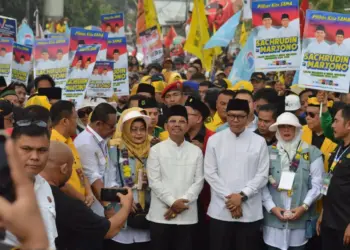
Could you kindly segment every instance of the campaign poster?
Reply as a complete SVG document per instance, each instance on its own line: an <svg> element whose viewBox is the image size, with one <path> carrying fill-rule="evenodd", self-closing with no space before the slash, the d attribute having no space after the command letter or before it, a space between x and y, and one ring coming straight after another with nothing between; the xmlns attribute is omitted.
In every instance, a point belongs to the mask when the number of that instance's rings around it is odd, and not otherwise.
<svg viewBox="0 0 350 250"><path fill-rule="evenodd" d="M255 67L255 71L259 72L264 71L277 71L294 70L299 69L300 65L301 52L300 37L300 32L299 9L298 0L275 0L271 1L266 1L252 2L253 20L253 24L255 35L254 47Z"/></svg>
<svg viewBox="0 0 350 250"><path fill-rule="evenodd" d="M163 46L160 37L159 32L156 26L150 28L139 34L140 40L141 41L143 54L145 55L144 60L144 64L148 65L152 63L158 63L162 64L163 62Z"/></svg>
<svg viewBox="0 0 350 250"><path fill-rule="evenodd" d="M46 34L46 38L55 38L53 39L61 38L65 38L67 35L64 33L48 33L50 34Z"/></svg>
<svg viewBox="0 0 350 250"><path fill-rule="evenodd" d="M98 55L97 60L101 61L106 60L107 50L107 45L108 33L100 31L88 30L81 28L71 28L70 53L70 59L72 59L78 47L78 45L95 45L99 44L101 46L100 51Z"/></svg>
<svg viewBox="0 0 350 250"><path fill-rule="evenodd" d="M109 14L101 15L101 28L103 32L107 32L109 38L120 37L121 37L125 36L124 17L124 13L117 13L113 14Z"/></svg>
<svg viewBox="0 0 350 250"><path fill-rule="evenodd" d="M31 67L31 63L32 47L19 44L20 43L14 43L13 50L12 72L12 81L20 83L27 85L29 73Z"/></svg>
<svg viewBox="0 0 350 250"><path fill-rule="evenodd" d="M34 48L33 52L34 58L34 78L46 74L50 75L55 81L56 87L60 87L64 89L67 80L69 63L69 38L61 38L55 39L51 39L38 39L34 41Z"/></svg>
<svg viewBox="0 0 350 250"><path fill-rule="evenodd" d="M87 87L87 97L105 97L110 98L113 94L113 64L115 64L111 61L97 61L95 65Z"/></svg>
<svg viewBox="0 0 350 250"><path fill-rule="evenodd" d="M120 38L109 38L108 41L107 59L113 61L113 90L118 96L129 95L128 69L127 42L125 36Z"/></svg>
<svg viewBox="0 0 350 250"><path fill-rule="evenodd" d="M16 19L11 18L3 16L0 16L0 37L12 38L15 42L16 41L17 29L17 23Z"/></svg>
<svg viewBox="0 0 350 250"><path fill-rule="evenodd" d="M306 19L304 33L303 48L300 68L299 83L301 87L313 89L344 93L349 93L350 72L349 68L350 62L350 15L320 11L308 10L306 13Z"/></svg>
<svg viewBox="0 0 350 250"><path fill-rule="evenodd" d="M11 75L12 77L11 71L12 67L13 51L13 46L14 42L12 38L8 38L0 37L0 76L3 76L5 79L8 86L11 82Z"/></svg>
<svg viewBox="0 0 350 250"><path fill-rule="evenodd" d="M96 45L79 45L76 52L69 69L69 75L67 83L65 88L63 92L63 99L66 100L72 101L76 106L80 106L83 102L89 80L95 65L95 64L100 47L97 43Z"/></svg>

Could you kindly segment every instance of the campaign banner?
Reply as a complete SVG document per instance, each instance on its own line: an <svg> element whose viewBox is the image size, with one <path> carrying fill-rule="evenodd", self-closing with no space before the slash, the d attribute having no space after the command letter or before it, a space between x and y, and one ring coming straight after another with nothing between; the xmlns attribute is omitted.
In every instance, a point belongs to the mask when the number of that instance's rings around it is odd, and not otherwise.
<svg viewBox="0 0 350 250"><path fill-rule="evenodd" d="M13 51L13 46L14 42L12 38L10 38L0 37L0 76L3 76L5 79L8 86L11 82L11 75L12 77L11 71L12 67Z"/></svg>
<svg viewBox="0 0 350 250"><path fill-rule="evenodd" d="M349 68L350 64L350 15L320 11L308 10L306 13L306 19L304 33L303 47L299 78L299 85L306 88L344 93L349 93L350 72Z"/></svg>
<svg viewBox="0 0 350 250"><path fill-rule="evenodd" d="M124 17L124 13L117 13L113 14L109 14L101 15L101 28L103 32L107 32L109 38L117 37L121 37L125 36Z"/></svg>
<svg viewBox="0 0 350 250"><path fill-rule="evenodd" d="M88 84L87 91L87 97L111 97L113 94L113 64L115 64L111 61L97 61L94 68Z"/></svg>
<svg viewBox="0 0 350 250"><path fill-rule="evenodd" d="M64 38L68 36L64 33L48 33L47 35L46 33L46 38L52 38L56 39L59 38Z"/></svg>
<svg viewBox="0 0 350 250"><path fill-rule="evenodd" d="M120 38L109 38L108 41L107 59L112 61L114 65L113 66L113 92L117 94L117 96L129 95L128 69L127 42L125 36Z"/></svg>
<svg viewBox="0 0 350 250"><path fill-rule="evenodd" d="M62 96L64 97L61 99L72 101L76 106L80 106L83 102L89 80L91 75L94 68L98 53L101 46L98 44L93 45L79 45L76 52L69 69L69 75L67 83Z"/></svg>
<svg viewBox="0 0 350 250"><path fill-rule="evenodd" d="M15 42L16 41L17 27L17 20L15 19L3 16L0 16L0 37L12 38Z"/></svg>
<svg viewBox="0 0 350 250"><path fill-rule="evenodd" d="M106 60L107 50L107 45L108 33L100 31L90 30L85 29L81 28L71 28L70 47L70 59L74 58L74 54L78 47L78 45L94 45L99 44L101 47L98 55L97 60L101 61Z"/></svg>
<svg viewBox="0 0 350 250"><path fill-rule="evenodd" d="M20 83L27 85L29 73L31 67L31 63L32 47L19 44L20 43L14 43L13 50L12 72L12 81Z"/></svg>
<svg viewBox="0 0 350 250"><path fill-rule="evenodd" d="M50 38L52 39L39 39L34 41L34 48L33 52L34 58L34 78L46 74L50 75L55 81L56 87L60 87L64 89L67 80L69 63L69 59L68 55L69 49L69 38L60 38L56 39Z"/></svg>
<svg viewBox="0 0 350 250"><path fill-rule="evenodd" d="M301 52L300 37L300 32L299 9L298 0L273 0L271 1L257 1L252 2L253 20L253 24L255 37L254 45L255 71L277 71L294 70L299 69L300 65Z"/></svg>
<svg viewBox="0 0 350 250"><path fill-rule="evenodd" d="M148 29L147 29L139 34L140 42L141 40L143 54L145 55L144 60L144 64L148 65L152 63L158 63L162 64L163 62L163 55L164 57L163 46L160 37L160 35L156 26L153 27Z"/></svg>

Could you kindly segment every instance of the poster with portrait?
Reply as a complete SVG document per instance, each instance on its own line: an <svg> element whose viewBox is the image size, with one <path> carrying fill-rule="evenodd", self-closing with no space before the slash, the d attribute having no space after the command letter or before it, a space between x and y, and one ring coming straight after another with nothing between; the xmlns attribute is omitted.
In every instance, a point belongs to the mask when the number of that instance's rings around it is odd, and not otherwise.
<svg viewBox="0 0 350 250"><path fill-rule="evenodd" d="M87 97L105 97L110 98L113 94L113 64L115 64L111 61L97 61L95 65L87 87Z"/></svg>
<svg viewBox="0 0 350 250"><path fill-rule="evenodd" d="M0 76L3 76L5 79L8 86L11 82L11 78L12 74L11 72L12 66L13 52L13 48L14 40L11 38L0 37Z"/></svg>
<svg viewBox="0 0 350 250"><path fill-rule="evenodd" d="M344 93L349 93L350 72L349 68L350 64L350 15L321 11L307 10L306 17L301 64L300 67L299 84L301 87L320 90Z"/></svg>
<svg viewBox="0 0 350 250"><path fill-rule="evenodd" d="M76 106L80 106L84 99L88 83L96 62L97 56L101 45L79 45L76 52L69 69L69 75L67 83L62 95L62 99L72 101Z"/></svg>
<svg viewBox="0 0 350 250"><path fill-rule="evenodd" d="M259 72L264 71L277 71L294 70L299 69L300 65L301 50L300 39L300 33L299 10L298 0L290 0L286 1L276 0L271 1L266 1L252 2L253 18L253 24L255 37L254 45L255 71Z"/></svg>
<svg viewBox="0 0 350 250"><path fill-rule="evenodd" d="M121 37L125 36L124 17L124 13L117 13L113 14L109 14L101 15L101 28L103 32L107 32L109 38L120 37Z"/></svg>
<svg viewBox="0 0 350 250"><path fill-rule="evenodd" d="M14 43L13 50L12 72L12 81L20 83L27 85L28 80L29 72L31 68L31 63L32 47L19 44L20 43Z"/></svg>
<svg viewBox="0 0 350 250"><path fill-rule="evenodd" d="M69 38L60 38L56 39L52 38L50 39L38 39L34 41L34 47L33 51L34 61L34 78L46 74L50 75L54 80L56 84L56 87L60 87L64 89L67 79L69 63L68 53L69 51Z"/></svg>
<svg viewBox="0 0 350 250"><path fill-rule="evenodd" d="M0 16L0 37L11 38L15 41L16 41L17 29L17 20L15 19L4 16Z"/></svg>
<svg viewBox="0 0 350 250"><path fill-rule="evenodd" d="M100 31L88 30L87 30L83 28L71 28L70 47L70 59L72 59L79 45L100 45L101 47L98 55L97 60L106 60L107 50L107 45L108 33Z"/></svg>
<svg viewBox="0 0 350 250"><path fill-rule="evenodd" d="M128 69L127 42L125 36L120 38L109 38L108 41L107 59L113 61L113 92L118 96L129 95Z"/></svg>
<svg viewBox="0 0 350 250"><path fill-rule="evenodd" d="M162 64L163 62L164 57L163 46L161 41L159 32L156 26L153 27L148 29L147 29L139 34L139 38L141 42L142 46L142 50L144 57L144 61L145 65L148 65L152 63L157 63Z"/></svg>

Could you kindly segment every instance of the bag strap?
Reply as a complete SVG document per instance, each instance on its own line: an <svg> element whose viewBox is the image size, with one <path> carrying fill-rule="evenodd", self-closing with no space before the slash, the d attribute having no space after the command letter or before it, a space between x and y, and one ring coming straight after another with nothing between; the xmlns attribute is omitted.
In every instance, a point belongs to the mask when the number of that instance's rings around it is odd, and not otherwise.
<svg viewBox="0 0 350 250"><path fill-rule="evenodd" d="M121 182L123 188L124 186L124 182L122 174L121 170L122 172L120 165L120 150L117 148L116 147L117 153L117 169Z"/></svg>

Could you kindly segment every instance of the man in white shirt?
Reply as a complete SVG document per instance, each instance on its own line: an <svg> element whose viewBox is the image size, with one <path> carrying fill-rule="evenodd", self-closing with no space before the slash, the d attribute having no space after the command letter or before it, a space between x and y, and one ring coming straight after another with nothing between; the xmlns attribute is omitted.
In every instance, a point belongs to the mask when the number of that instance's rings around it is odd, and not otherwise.
<svg viewBox="0 0 350 250"><path fill-rule="evenodd" d="M100 199L101 188L104 188L107 184L109 187L118 186L115 169L109 158L107 142L108 140L115 132L117 119L116 115L116 111L112 106L107 103L100 103L94 110L92 114L90 123L84 131L78 135L74 142L75 145L80 155L84 173L91 184L92 190L97 199L91 207L96 214L109 218L115 214L113 207L110 202L102 202Z"/></svg>
<svg viewBox="0 0 350 250"><path fill-rule="evenodd" d="M45 70L53 68L53 64L51 60L49 58L49 53L47 49L45 47L41 52L41 59L37 61L36 70Z"/></svg>
<svg viewBox="0 0 350 250"><path fill-rule="evenodd" d="M167 116L167 130L169 133L169 139L158 144L152 147L147 162L147 169L149 184L151 191L151 204L147 218L151 223L150 227L151 237L151 249L154 250L192 250L193 227L198 223L197 200L203 186L204 181L203 170L203 157L200 148L186 141L185 136L188 124L188 115L185 107L180 105L176 105L169 108Z"/></svg>
<svg viewBox="0 0 350 250"><path fill-rule="evenodd" d="M15 61L13 61L13 67L12 65L13 69L14 69L18 70L22 72L27 72L28 74L29 70L30 64L29 62L25 62L25 57L23 54L20 58L20 62L18 63Z"/></svg>
<svg viewBox="0 0 350 250"><path fill-rule="evenodd" d="M89 57L86 61L84 65L84 69L82 71L85 79L86 78L90 78L91 75L93 70L94 64L91 63L91 57Z"/></svg>
<svg viewBox="0 0 350 250"><path fill-rule="evenodd" d="M83 58L84 57L80 56L77 61L75 65L71 70L71 72L69 76L70 79L85 78L83 77L84 73L84 70L83 72L82 65Z"/></svg>
<svg viewBox="0 0 350 250"><path fill-rule="evenodd" d="M57 69L58 68L68 67L68 60L67 56L63 54L63 50L62 49L58 49L56 55L56 62L55 60L54 65Z"/></svg>
<svg viewBox="0 0 350 250"><path fill-rule="evenodd" d="M272 18L270 14L271 13L264 13L262 19L262 23L264 27L260 27L258 34L256 38L257 40L266 39L277 38L278 36L278 31L276 28L272 27Z"/></svg>
<svg viewBox="0 0 350 250"><path fill-rule="evenodd" d="M281 18L281 22L282 26L279 30L279 37L283 38L284 37L291 37L298 36L298 32L289 25L290 23L289 15L285 13L286 14L282 14Z"/></svg>
<svg viewBox="0 0 350 250"><path fill-rule="evenodd" d="M113 52L114 69L119 68L128 68L128 59L126 53L125 53L122 55L120 55L120 51L117 49L116 48Z"/></svg>
<svg viewBox="0 0 350 250"><path fill-rule="evenodd" d="M11 53L7 53L6 48L2 47L0 50L0 64L10 64L12 60L13 56L13 54Z"/></svg>
<svg viewBox="0 0 350 250"><path fill-rule="evenodd" d="M306 52L312 53L327 54L329 51L330 47L329 45L325 40L326 35L325 28L323 25L318 25L316 28L315 37L316 39L317 40L309 44L306 50Z"/></svg>
<svg viewBox="0 0 350 250"><path fill-rule="evenodd" d="M28 176L34 183L34 189L36 197L46 229L51 249L55 249L55 240L57 236L55 203L50 186L39 174L45 167L47 162L49 153L50 137L47 125L44 121L39 121L33 120L33 115L25 114L22 120L16 122L12 135L14 142L14 146L20 158L19 161L24 170ZM5 242L10 245L19 246L19 242L15 236L9 232L6 232ZM33 230L35 230L35 225L33 225Z"/></svg>
<svg viewBox="0 0 350 250"><path fill-rule="evenodd" d="M339 28L336 32L336 43L330 46L330 49L329 54L340 55L350 56L350 51L348 47L343 43L344 39L344 30L340 29Z"/></svg>
<svg viewBox="0 0 350 250"><path fill-rule="evenodd" d="M263 216L261 190L266 185L268 180L269 160L268 150L265 139L246 129L246 125L248 121L248 115L250 111L248 102L246 100L234 99L228 103L227 110L227 119L229 124L229 128L210 137L207 145L204 164L205 174L205 178L211 188L211 199L208 211L208 215L211 217L210 226L210 250L227 250L231 249L240 250L256 250L260 249L260 227Z"/></svg>

